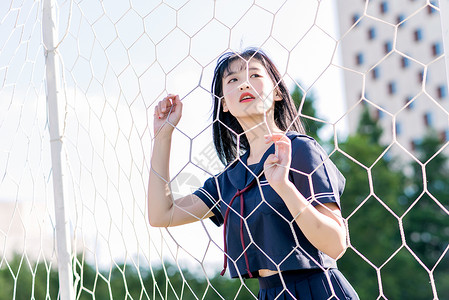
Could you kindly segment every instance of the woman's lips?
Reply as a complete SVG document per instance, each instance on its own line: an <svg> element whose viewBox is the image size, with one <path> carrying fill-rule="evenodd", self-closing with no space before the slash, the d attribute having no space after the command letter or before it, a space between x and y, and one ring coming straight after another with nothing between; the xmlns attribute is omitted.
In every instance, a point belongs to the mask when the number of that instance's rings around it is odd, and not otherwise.
<svg viewBox="0 0 449 300"><path fill-rule="evenodd" d="M242 93L240 97L240 102L243 103L245 102L249 102L255 99L255 97L250 93L245 92L247 93Z"/></svg>

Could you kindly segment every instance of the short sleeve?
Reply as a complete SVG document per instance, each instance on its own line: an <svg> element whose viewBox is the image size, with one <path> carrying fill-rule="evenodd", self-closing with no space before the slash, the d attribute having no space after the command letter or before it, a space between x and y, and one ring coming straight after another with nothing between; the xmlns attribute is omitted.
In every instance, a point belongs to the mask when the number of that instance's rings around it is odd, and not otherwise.
<svg viewBox="0 0 449 300"><path fill-rule="evenodd" d="M340 208L340 197L343 192L345 181L344 177L330 159L322 147L313 139L309 137L301 136L295 137L292 141L292 158L290 174L290 179L305 198L315 206L319 204L330 203L336 203Z"/></svg>
<svg viewBox="0 0 449 300"><path fill-rule="evenodd" d="M223 224L224 220L220 210L220 206L219 195L216 181L215 177L211 177L206 180L203 186L196 190L193 194L199 197L211 210L215 215L210 218L215 225L220 226Z"/></svg>

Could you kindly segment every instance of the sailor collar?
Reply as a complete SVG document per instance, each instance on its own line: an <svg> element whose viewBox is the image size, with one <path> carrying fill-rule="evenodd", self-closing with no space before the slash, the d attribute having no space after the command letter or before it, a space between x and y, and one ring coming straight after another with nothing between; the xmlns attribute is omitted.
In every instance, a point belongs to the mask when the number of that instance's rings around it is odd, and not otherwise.
<svg viewBox="0 0 449 300"><path fill-rule="evenodd" d="M229 167L226 173L230 182L236 189L241 190L247 186L257 177L253 176L255 175L259 177L263 170L265 161L269 155L275 152L275 147L274 142L266 151L258 163L251 170L247 163L247 160L250 153L249 149L235 162ZM291 140L298 136L298 133L294 132L287 132L286 136L290 138Z"/></svg>

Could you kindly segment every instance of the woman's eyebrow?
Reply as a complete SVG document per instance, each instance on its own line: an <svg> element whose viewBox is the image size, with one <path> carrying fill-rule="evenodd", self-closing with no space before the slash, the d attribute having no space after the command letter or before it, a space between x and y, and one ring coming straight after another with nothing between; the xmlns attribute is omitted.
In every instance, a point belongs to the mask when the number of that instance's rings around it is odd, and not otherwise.
<svg viewBox="0 0 449 300"><path fill-rule="evenodd" d="M253 67L249 68L249 71L261 71L262 69L258 67Z"/></svg>
<svg viewBox="0 0 449 300"><path fill-rule="evenodd" d="M241 70L237 71L231 71L227 73L224 74L224 78L234 75L239 72L246 69L247 68L242 68ZM248 72L255 71L259 71L262 69L258 67L250 67L248 70Z"/></svg>

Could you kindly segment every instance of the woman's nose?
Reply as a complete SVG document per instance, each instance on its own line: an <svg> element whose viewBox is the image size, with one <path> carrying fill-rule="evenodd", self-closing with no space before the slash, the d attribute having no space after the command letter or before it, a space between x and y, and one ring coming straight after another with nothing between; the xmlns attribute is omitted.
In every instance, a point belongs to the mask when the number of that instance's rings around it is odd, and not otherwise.
<svg viewBox="0 0 449 300"><path fill-rule="evenodd" d="M241 84L239 88L241 91L247 89L251 88L249 87L251 86L247 83L249 82L245 82Z"/></svg>

